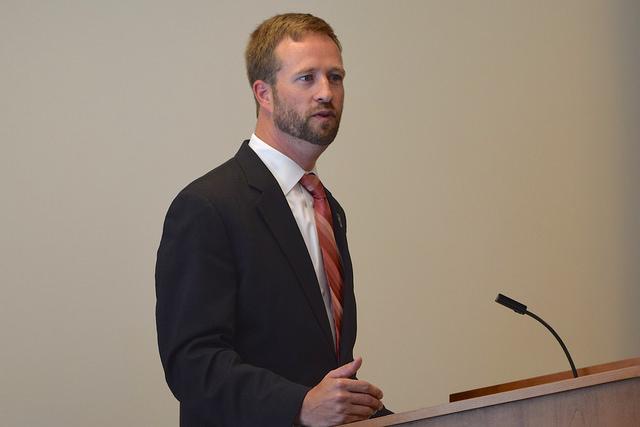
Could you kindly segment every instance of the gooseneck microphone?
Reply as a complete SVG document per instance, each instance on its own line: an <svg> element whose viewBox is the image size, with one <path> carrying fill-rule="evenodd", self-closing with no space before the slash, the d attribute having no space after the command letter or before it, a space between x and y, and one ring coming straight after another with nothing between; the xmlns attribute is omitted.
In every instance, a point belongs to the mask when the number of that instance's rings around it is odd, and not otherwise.
<svg viewBox="0 0 640 427"><path fill-rule="evenodd" d="M561 346L569 362L574 378L578 378L578 374L570 354L567 348L560 337L550 325L548 324L541 318L535 314L527 310L527 306L502 294L499 293L494 301L520 314L529 316L535 319L544 325L555 337Z"/></svg>

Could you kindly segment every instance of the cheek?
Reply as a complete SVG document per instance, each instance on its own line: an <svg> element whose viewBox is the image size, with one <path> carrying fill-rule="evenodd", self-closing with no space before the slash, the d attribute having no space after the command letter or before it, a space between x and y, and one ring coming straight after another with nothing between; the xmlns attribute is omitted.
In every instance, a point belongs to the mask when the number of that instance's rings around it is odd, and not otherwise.
<svg viewBox="0 0 640 427"><path fill-rule="evenodd" d="M336 102L336 105L342 106L343 105L344 97L344 89L342 89L335 92L334 98Z"/></svg>

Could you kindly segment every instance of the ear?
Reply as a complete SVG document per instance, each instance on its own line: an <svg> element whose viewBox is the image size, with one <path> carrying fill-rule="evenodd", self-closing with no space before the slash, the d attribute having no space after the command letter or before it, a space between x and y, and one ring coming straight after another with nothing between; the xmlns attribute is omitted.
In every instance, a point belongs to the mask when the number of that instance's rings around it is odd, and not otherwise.
<svg viewBox="0 0 640 427"><path fill-rule="evenodd" d="M264 109L271 113L273 110L273 97L272 86L264 81L260 80L257 80L253 83L252 88L256 101L259 105L261 109Z"/></svg>

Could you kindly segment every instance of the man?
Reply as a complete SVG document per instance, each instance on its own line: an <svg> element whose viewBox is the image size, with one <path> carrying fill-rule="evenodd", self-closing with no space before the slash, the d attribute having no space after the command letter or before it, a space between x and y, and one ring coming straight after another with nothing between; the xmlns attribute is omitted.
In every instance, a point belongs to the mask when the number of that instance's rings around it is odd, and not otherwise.
<svg viewBox="0 0 640 427"><path fill-rule="evenodd" d="M244 142L235 157L187 186L175 199L168 211L157 259L156 276L158 342L167 382L180 403L181 426L249 426L334 425L368 418L383 409L381 390L368 382L354 379L362 359L352 359L356 332L356 317L352 269L346 238L345 212L318 180L315 162L336 136L343 106L345 70L342 63L340 43L329 25L314 15L284 14L266 20L252 34L246 50L247 71L258 109L256 129L250 140Z"/></svg>

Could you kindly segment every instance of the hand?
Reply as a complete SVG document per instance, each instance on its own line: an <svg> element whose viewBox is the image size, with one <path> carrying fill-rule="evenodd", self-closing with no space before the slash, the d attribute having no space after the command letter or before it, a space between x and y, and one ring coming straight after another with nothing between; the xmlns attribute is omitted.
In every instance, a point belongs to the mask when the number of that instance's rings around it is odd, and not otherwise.
<svg viewBox="0 0 640 427"><path fill-rule="evenodd" d="M367 419L377 411L383 407L381 401L383 394L379 388L365 381L350 379L356 374L362 363L362 359L358 357L354 361L329 372L320 383L311 389L304 398L298 421L303 426L332 426Z"/></svg>

